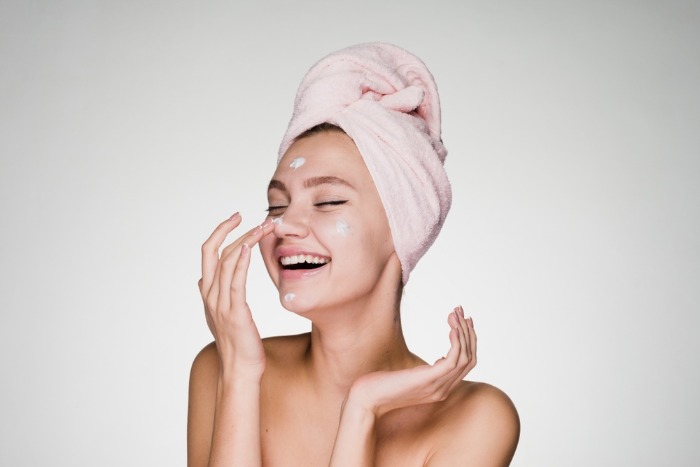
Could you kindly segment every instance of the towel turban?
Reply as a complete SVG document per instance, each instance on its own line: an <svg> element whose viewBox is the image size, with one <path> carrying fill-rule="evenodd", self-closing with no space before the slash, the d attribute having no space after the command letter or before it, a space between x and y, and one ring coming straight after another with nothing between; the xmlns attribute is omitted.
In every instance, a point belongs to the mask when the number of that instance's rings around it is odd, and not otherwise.
<svg viewBox="0 0 700 467"><path fill-rule="evenodd" d="M444 168L444 162L447 152L441 140L440 104L436 85L430 72L420 59L404 49L385 43L369 43L349 47L333 53L320 60L305 75L296 95L293 115L279 149L278 162L298 136L316 125L328 123L338 126L354 141L373 179L386 212L395 249L402 268L402 280L405 285L414 266L432 244L441 229L451 204L451 187Z"/></svg>

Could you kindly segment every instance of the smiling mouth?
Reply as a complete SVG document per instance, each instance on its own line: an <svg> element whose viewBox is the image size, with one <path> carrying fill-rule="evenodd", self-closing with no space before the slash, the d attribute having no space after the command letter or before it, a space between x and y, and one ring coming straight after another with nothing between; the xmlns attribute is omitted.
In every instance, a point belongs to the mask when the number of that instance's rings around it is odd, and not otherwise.
<svg viewBox="0 0 700 467"><path fill-rule="evenodd" d="M296 255L292 256L280 257L280 263L285 270L311 270L320 268L330 262L330 259L311 255Z"/></svg>

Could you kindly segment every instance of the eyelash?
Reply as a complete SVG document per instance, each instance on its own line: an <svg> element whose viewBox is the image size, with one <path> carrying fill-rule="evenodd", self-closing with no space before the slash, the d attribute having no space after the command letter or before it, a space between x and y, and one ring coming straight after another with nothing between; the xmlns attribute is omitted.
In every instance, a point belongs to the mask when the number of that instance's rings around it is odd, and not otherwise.
<svg viewBox="0 0 700 467"><path fill-rule="evenodd" d="M333 201L329 201L313 204L317 207L326 205L331 206L343 205L343 204L347 203L347 200L337 200Z"/></svg>
<svg viewBox="0 0 700 467"><path fill-rule="evenodd" d="M334 201L329 201L317 203L314 204L315 207L330 206L335 206L342 205L348 202L346 201L348 200L336 200ZM279 210L287 208L287 206L270 206L265 210L269 213L273 211Z"/></svg>

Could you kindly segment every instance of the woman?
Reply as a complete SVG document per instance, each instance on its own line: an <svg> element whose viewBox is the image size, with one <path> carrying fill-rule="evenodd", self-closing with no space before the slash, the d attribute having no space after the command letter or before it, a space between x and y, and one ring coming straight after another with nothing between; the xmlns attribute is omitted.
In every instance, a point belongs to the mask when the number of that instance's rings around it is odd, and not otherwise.
<svg viewBox="0 0 700 467"><path fill-rule="evenodd" d="M506 395L490 385L462 381L476 363L476 339L472 322L459 307L448 315L450 351L431 366L410 352L401 331L400 298L413 266L433 242L450 207L450 188L442 165L446 154L441 142L439 101L432 77L420 60L397 46L375 43L356 46L329 55L314 66L304 78L297 95L294 114L280 149L279 165L268 186L269 217L218 253L226 237L242 222L238 213L220 224L202 248L202 277L199 286L204 300L207 322L215 338L195 359L191 373L188 430L188 464L192 466L495 466L508 465L517 445L520 424L514 407ZM257 243L284 307L311 320L311 333L261 340L246 301L245 286L251 250Z"/></svg>

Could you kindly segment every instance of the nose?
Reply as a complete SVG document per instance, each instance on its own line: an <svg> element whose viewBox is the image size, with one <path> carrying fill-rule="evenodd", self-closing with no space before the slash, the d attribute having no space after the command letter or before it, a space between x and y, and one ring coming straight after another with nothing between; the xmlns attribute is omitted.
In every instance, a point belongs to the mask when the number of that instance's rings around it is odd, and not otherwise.
<svg viewBox="0 0 700 467"><path fill-rule="evenodd" d="M273 218L274 230L274 235L279 238L292 237L303 238L307 236L309 232L308 227L308 213L302 208L298 206L295 206L291 204L286 208L284 213L280 216Z"/></svg>

